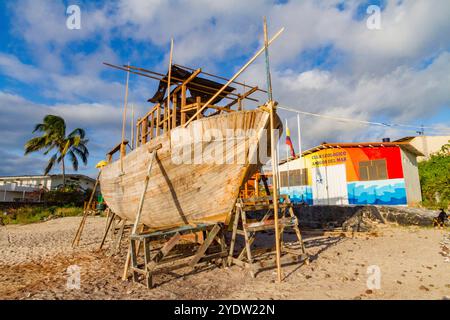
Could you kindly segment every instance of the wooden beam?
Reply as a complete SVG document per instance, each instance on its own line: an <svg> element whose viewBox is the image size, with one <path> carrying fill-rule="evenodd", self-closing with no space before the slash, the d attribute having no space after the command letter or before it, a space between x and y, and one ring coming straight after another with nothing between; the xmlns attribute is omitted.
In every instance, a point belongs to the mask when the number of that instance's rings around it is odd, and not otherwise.
<svg viewBox="0 0 450 320"><path fill-rule="evenodd" d="M170 97L171 91L170 93L171 82L171 78L172 70L171 72L172 67L173 51L173 38L171 38L171 43L169 61L168 79L167 92L167 96L166 101L167 99L167 104L165 109L165 113L167 113L167 129L169 132L170 128L170 104L171 100ZM166 114L165 117L166 119Z"/></svg>
<svg viewBox="0 0 450 320"><path fill-rule="evenodd" d="M235 104L239 102L243 99L244 99L258 90L258 88L257 86L246 92L238 98L234 100L225 106L225 108L229 108Z"/></svg>
<svg viewBox="0 0 450 320"><path fill-rule="evenodd" d="M264 52L265 48L264 46L236 73L233 77L206 102L201 109L197 111L197 113L186 122L184 126L185 127L194 119L213 102L231 83L233 81L244 71L248 68L249 65L253 63L260 54ZM284 28L281 28L275 35L271 40L267 42L267 45L270 45L284 30Z"/></svg>
<svg viewBox="0 0 450 320"><path fill-rule="evenodd" d="M112 155L121 149L121 145L124 144L125 144L125 145L129 143L129 141L127 140L123 140L125 141L121 142L111 149L106 155Z"/></svg>
<svg viewBox="0 0 450 320"><path fill-rule="evenodd" d="M230 79L216 75L202 71L203 74L213 77L223 80L227 81ZM252 88L252 86L247 85L244 83L239 82L237 81L233 81L233 83L243 86L243 87ZM195 69L177 64L174 65L182 68L187 69L191 71L195 70ZM267 91L262 89L259 89L257 90L265 93L267 93Z"/></svg>
<svg viewBox="0 0 450 320"><path fill-rule="evenodd" d="M125 92L124 105L122 119L122 137L120 162L120 169L122 173L123 171L123 160L124 154L127 150L123 147L124 145L125 138L126 118L127 108L128 98L129 78L130 73L128 72L127 71L126 85ZM131 63L128 63L128 67L129 65Z"/></svg>
<svg viewBox="0 0 450 320"><path fill-rule="evenodd" d="M126 68L107 63L104 62L103 64L109 67L113 68L127 72L145 77L167 83L167 80L139 72L129 70L131 69L141 69L143 68L139 68L130 66L130 69ZM196 91L207 94L212 94L213 90L216 90L214 88L206 87L210 90L208 91L203 90L196 88L195 89ZM238 96L238 95L231 92L230 91L227 95L223 95L222 98L232 100L234 100L234 98L226 96L229 95L234 96ZM247 100L258 102L258 100L257 99L249 98L248 96ZM190 85L198 87L199 85L200 84L194 83ZM174 77L172 77L172 81L173 80L177 79Z"/></svg>

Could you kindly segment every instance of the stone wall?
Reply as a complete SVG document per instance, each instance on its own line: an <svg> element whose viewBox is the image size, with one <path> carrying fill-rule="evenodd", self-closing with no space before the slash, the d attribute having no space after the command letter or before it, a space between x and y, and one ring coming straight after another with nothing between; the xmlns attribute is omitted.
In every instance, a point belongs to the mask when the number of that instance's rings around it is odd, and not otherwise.
<svg viewBox="0 0 450 320"><path fill-rule="evenodd" d="M317 228L324 229L341 227L345 229L360 228L360 231L371 227L363 224L371 224L371 222L381 223L392 222L402 225L408 225L431 226L433 218L437 216L439 212L424 209L403 207L377 206L335 206L316 205L312 206L295 206L295 212L299 219L300 226L306 228Z"/></svg>

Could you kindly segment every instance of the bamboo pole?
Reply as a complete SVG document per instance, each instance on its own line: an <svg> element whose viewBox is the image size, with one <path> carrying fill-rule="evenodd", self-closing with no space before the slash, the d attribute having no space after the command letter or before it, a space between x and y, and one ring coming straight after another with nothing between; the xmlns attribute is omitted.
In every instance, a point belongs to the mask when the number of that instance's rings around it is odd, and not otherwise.
<svg viewBox="0 0 450 320"><path fill-rule="evenodd" d="M278 214L278 206L279 202L278 187L278 160L276 147L275 134L275 106L273 100L271 80L270 72L269 57L268 46L269 46L267 26L266 18L264 16L264 47L266 62L266 69L268 93L270 113L270 120L271 142L271 152L273 183L273 190L272 194L273 198L274 215L275 229L276 257L277 272L278 278L278 282L282 282L281 265L280 231L279 227Z"/></svg>
<svg viewBox="0 0 450 320"><path fill-rule="evenodd" d="M249 65L253 63L259 55L263 53L265 49L265 47L263 47L235 74L232 78L203 105L184 125L184 128L199 115L204 110L231 84L241 73L247 69ZM267 42L267 46L271 44L284 30L284 28L282 28L274 35L271 40Z"/></svg>
<svg viewBox="0 0 450 320"><path fill-rule="evenodd" d="M150 152L152 152L150 160L147 171L147 174L144 181L144 187L142 191L135 219L131 233L132 236L137 233L138 226L140 222L143 206L150 178L150 176L155 159L157 155L157 150L161 149L161 144L159 144ZM123 281L127 279L129 266L131 258L131 251L132 249L130 244L128 251L126 260L124 270L122 277Z"/></svg>
<svg viewBox="0 0 450 320"><path fill-rule="evenodd" d="M134 106L132 103L131 108L131 117L130 122L131 120L130 131L131 143L130 145L133 150L134 146Z"/></svg>
<svg viewBox="0 0 450 320"><path fill-rule="evenodd" d="M261 91L262 92L267 93L267 91L262 89L257 88L259 87L254 87L245 84L245 80L243 83L237 81L233 81L234 84L240 85L247 88L256 88L257 91ZM227 81L230 79L220 76L216 75L202 71L203 74L213 77L223 80ZM195 69L178 64L176 64L174 65L182 68L185 69L192 71L195 71Z"/></svg>
<svg viewBox="0 0 450 320"><path fill-rule="evenodd" d="M126 86L125 90L124 109L123 108L122 127L122 133L120 158L120 167L122 174L123 172L123 164L124 150L123 150L125 147L124 143L125 139L126 117L127 107L128 98L129 78L130 73L128 71L127 73ZM130 62L128 62L128 67L130 64Z"/></svg>
<svg viewBox="0 0 450 320"><path fill-rule="evenodd" d="M88 202L81 221L74 238L72 243L72 247L78 246L81 238L81 234L82 234L87 216L89 212L89 207L90 207L98 185L101 172L101 168L98 174L92 191Z"/></svg>
<svg viewBox="0 0 450 320"><path fill-rule="evenodd" d="M171 80L171 76L172 72L171 71L172 67L173 51L173 38L171 38L171 43L169 59L168 79L167 90L167 105L166 109L167 119L167 130L170 131L170 119L171 121L170 112L170 94Z"/></svg>

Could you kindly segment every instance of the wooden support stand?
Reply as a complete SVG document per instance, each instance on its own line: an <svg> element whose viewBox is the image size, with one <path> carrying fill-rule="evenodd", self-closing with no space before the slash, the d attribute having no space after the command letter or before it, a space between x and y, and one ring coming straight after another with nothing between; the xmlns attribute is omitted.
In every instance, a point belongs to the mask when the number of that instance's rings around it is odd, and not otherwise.
<svg viewBox="0 0 450 320"><path fill-rule="evenodd" d="M259 198L238 199L237 203L232 231L232 235L228 258L228 262L229 266L235 264L248 269L253 278L259 270L269 268L276 266L276 260L270 261L256 261L255 256L256 253L273 253L275 248L265 248L257 249L252 251L251 247L256 238L257 232L275 230L274 215L274 207L272 197L257 197ZM281 195L282 200L278 205L279 209L281 213L278 220L279 224L281 239L281 263L287 263L301 262L309 265L309 258L304 245L298 224L298 220L294 213L292 204L287 196ZM245 245L241 252L235 257L234 252L237 234L243 236L245 241ZM294 230L298 241L291 243L287 243L283 241L283 233L289 229ZM249 212L261 211L260 210L266 211L264 216L255 222L247 222Z"/></svg>
<svg viewBox="0 0 450 320"><path fill-rule="evenodd" d="M132 234L130 237L131 269L134 282L139 283L142 275L147 288L153 288L153 276L156 271L157 267L164 265L175 260L188 259L187 262L171 266L168 270L185 267L189 267L194 268L198 262L210 261L214 259L221 259L224 267L226 266L226 258L228 254L225 241L222 224L199 224L195 226L187 225L169 230L152 232L141 234ZM188 250L184 252L169 255L173 250L182 240L182 235L192 234L196 234L202 231L205 235L203 243L195 250ZM159 244L163 241L162 247L152 249L152 241ZM214 242L217 242L219 249L209 252ZM141 244L143 244L143 257L139 258ZM164 271L160 267L158 271Z"/></svg>

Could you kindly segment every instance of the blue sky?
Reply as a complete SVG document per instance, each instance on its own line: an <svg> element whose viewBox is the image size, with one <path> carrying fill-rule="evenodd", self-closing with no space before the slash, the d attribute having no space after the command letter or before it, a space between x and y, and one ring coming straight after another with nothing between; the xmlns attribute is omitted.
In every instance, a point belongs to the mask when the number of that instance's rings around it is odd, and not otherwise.
<svg viewBox="0 0 450 320"><path fill-rule="evenodd" d="M82 126L88 133L91 156L87 167L80 167L80 173L95 175L95 163L104 158L106 151L120 140L121 112L123 106L125 74L102 66L103 61L119 64L132 64L162 72L167 70L170 37L175 38L174 62L230 77L262 45L262 17L267 16L271 34L283 26L287 29L271 48L271 65L275 99L282 105L300 110L363 120L410 124L418 128L375 127L302 116L302 143L305 148L323 142L378 140L387 136L394 138L415 134L421 124L432 127L425 132L429 134L450 134L450 3L445 0L415 1L384 0L372 1L342 0L312 1L284 1L256 0L244 1L121 0L105 2L97 1L20 0L0 2L0 129L3 138L0 142L0 175L37 174L42 172L47 160L41 154L23 157L23 143L30 138L33 126L49 113L64 116L70 129ZM145 101L152 96L157 82L133 75L130 80L130 104L134 105L137 117L151 106ZM259 58L239 80L265 87L264 62ZM66 28L67 6L77 4L81 10L81 30L70 30ZM371 30L366 27L368 5L378 5L381 10L381 30ZM282 117L287 118L295 146L297 137L295 115L280 111ZM263 103L265 95L256 96Z"/></svg>

